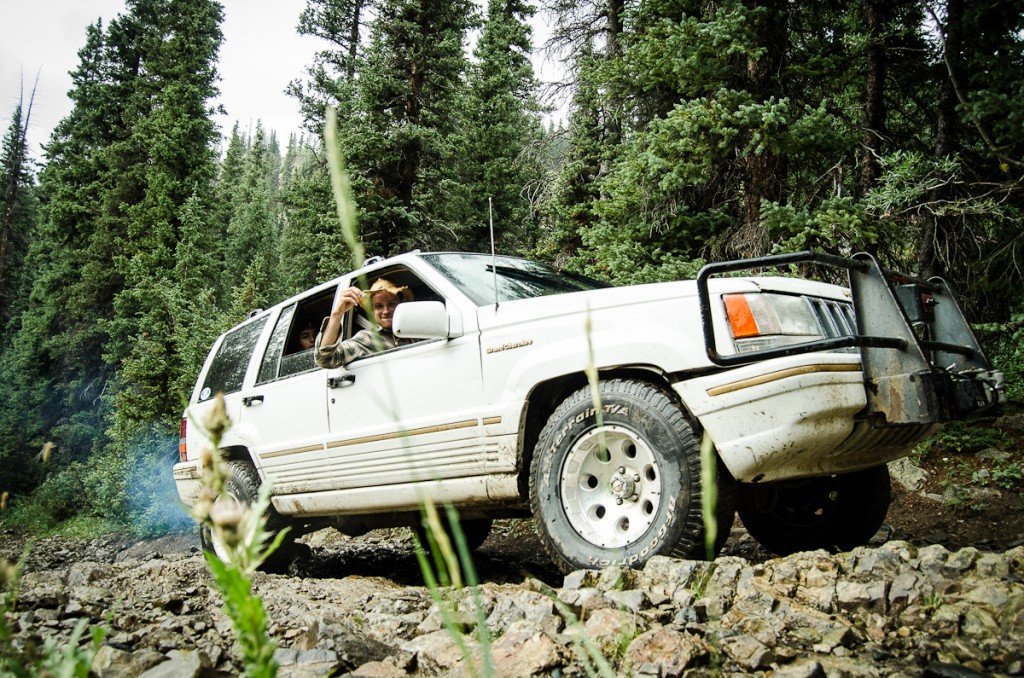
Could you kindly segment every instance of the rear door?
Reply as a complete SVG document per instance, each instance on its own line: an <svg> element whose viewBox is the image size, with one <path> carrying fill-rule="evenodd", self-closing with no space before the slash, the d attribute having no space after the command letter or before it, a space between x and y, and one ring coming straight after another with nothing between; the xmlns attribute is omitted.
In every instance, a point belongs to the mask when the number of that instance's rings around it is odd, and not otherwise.
<svg viewBox="0 0 1024 678"><path fill-rule="evenodd" d="M282 308L261 359L255 382L242 393L241 424L253 443L253 453L265 476L272 481L275 495L321 489L324 485L320 463L323 458L323 445L328 432L326 397L326 372L314 364L312 350L299 347L299 336L302 329L323 312L335 292L333 288Z"/></svg>

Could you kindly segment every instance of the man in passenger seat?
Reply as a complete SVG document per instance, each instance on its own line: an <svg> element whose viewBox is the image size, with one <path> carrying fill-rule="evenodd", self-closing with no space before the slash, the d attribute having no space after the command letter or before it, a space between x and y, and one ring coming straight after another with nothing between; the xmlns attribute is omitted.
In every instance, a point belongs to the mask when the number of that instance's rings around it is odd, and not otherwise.
<svg viewBox="0 0 1024 678"><path fill-rule="evenodd" d="M340 367L358 358L391 348L412 343L417 340L396 338L392 332L392 320L395 309L402 302L412 300L413 295L407 286L398 287L385 278L378 278L366 293L356 287L350 287L342 291L329 316L322 321L320 332L316 338L315 363L322 368ZM362 329L349 340L340 341L341 325L345 314L363 302L365 294L369 294L370 302L378 327L371 329Z"/></svg>

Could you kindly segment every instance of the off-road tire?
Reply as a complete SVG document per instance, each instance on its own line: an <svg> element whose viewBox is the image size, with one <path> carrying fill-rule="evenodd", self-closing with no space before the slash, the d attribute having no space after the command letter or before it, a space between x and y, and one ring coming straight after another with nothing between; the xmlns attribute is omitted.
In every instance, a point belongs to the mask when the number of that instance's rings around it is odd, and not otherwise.
<svg viewBox="0 0 1024 678"><path fill-rule="evenodd" d="M541 433L534 451L529 480L530 501L539 537L546 552L563 572L584 568L600 568L614 564L638 568L656 554L702 560L706 555L701 504L701 464L698 440L677 401L659 387L640 381L617 379L599 382L602 421L600 429L590 386L575 391L555 409ZM719 464L716 554L728 537L734 515L733 478Z"/></svg>
<svg viewBox="0 0 1024 678"><path fill-rule="evenodd" d="M756 484L741 484L738 489L738 512L743 523L750 535L769 551L781 555L810 550L823 549L833 552L845 551L867 543L884 522L891 499L891 484L887 466L882 465L857 472L784 483Z"/></svg>
<svg viewBox="0 0 1024 678"><path fill-rule="evenodd" d="M225 474L223 492L232 496L246 507L251 506L257 501L260 489L260 481L257 471L248 460L232 459L224 462ZM267 572L281 573L286 571L295 559L308 554L309 550L307 546L296 542L298 535L294 529L289 529L278 548L261 564L260 569ZM215 538L209 527L203 524L200 528L200 539L203 550L223 559L223 550L219 548ZM270 508L267 525L268 530L276 532L289 526L288 521Z"/></svg>

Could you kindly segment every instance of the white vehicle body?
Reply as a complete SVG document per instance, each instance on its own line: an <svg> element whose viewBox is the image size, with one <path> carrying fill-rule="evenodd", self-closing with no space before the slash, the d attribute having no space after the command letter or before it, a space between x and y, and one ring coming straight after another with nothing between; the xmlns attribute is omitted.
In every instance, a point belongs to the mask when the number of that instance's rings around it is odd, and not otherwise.
<svg viewBox="0 0 1024 678"><path fill-rule="evenodd" d="M263 483L271 483L274 510L295 519L415 511L425 497L476 511L527 506L526 480L539 430L565 395L587 384L587 369L595 366L602 379L621 378L647 382L676 399L695 429L710 437L724 466L739 483L761 483L846 473L877 466L905 454L940 425L933 420L881 431L862 416L868 403L861 353L837 350L788 355L726 369L714 364L705 346L697 282L687 281L578 291L485 303L489 291L461 286L428 261L432 255L410 253L368 266L280 303L220 337L200 375L185 417L202 419L213 402L208 384L212 363L229 335L246 327L254 336L238 389L223 396L233 425L220 447L251 460ZM432 298L399 305L394 321L396 335L432 337L412 345L388 350L331 370L311 368L284 377L266 378L291 355L271 356L287 344L286 328L316 300L322 310L337 291L382 274L408 276ZM724 295L777 293L790 298L812 297L835 308L852 308L849 288L791 277L717 278L708 283L713 330L723 354L734 354ZM184 503L193 504L198 492L197 453L206 442L195 425L187 427L186 456L173 470Z"/></svg>

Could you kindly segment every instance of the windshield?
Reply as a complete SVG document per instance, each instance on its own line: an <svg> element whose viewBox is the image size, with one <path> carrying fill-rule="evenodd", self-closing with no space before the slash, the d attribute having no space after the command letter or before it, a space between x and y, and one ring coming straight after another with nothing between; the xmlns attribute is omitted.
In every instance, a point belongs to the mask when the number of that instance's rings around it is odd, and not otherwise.
<svg viewBox="0 0 1024 678"><path fill-rule="evenodd" d="M524 259L498 256L494 261L490 255L445 253L447 254L425 254L421 257L444 275L475 303L482 306L495 303L495 279L497 283L497 301L502 302L535 297L609 287L608 284L577 274L558 270L548 265Z"/></svg>

